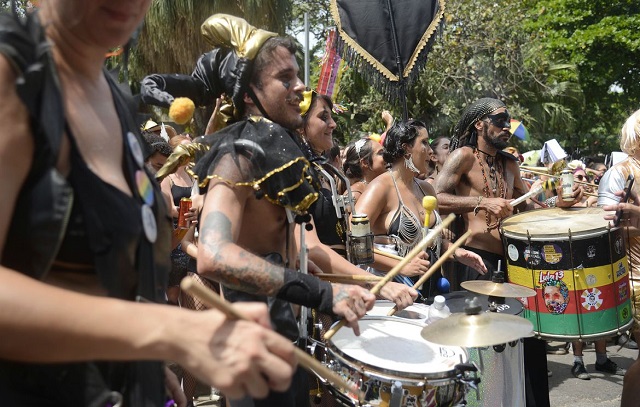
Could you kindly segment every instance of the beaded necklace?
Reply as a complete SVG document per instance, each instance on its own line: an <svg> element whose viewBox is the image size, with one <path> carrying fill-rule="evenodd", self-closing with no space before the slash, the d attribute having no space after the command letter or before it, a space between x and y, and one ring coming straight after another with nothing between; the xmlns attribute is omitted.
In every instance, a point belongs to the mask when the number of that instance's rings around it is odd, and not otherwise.
<svg viewBox="0 0 640 407"><path fill-rule="evenodd" d="M485 198L496 197L506 198L506 192L504 175L501 161L496 159L497 158L477 148L473 150L481 168L484 184L483 191ZM485 210L485 219L488 232L498 227L499 223L499 218L492 224L490 212ZM485 159L492 185L490 187L485 170L485 164L478 153L481 152L487 157Z"/></svg>

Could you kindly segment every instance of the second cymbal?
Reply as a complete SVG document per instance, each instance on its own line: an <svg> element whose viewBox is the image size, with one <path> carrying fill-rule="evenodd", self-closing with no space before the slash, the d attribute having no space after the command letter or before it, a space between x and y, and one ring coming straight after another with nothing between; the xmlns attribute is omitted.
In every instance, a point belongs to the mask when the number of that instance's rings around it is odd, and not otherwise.
<svg viewBox="0 0 640 407"><path fill-rule="evenodd" d="M511 283L496 283L491 281L477 280L469 280L461 283L461 286L465 289L469 291L491 296L510 298L530 297L536 295L535 290Z"/></svg>
<svg viewBox="0 0 640 407"><path fill-rule="evenodd" d="M430 342L446 346L475 347L491 346L514 341L520 338L533 336L533 326L531 322L523 318L511 315L488 312L482 312L478 314L456 313L446 318L434 322L424 327L421 333L422 337Z"/></svg>

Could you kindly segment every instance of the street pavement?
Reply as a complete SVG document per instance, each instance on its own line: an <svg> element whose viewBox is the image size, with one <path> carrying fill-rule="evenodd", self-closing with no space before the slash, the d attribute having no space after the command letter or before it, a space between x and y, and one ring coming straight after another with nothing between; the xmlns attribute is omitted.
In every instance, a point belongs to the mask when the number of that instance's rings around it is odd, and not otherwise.
<svg viewBox="0 0 640 407"><path fill-rule="evenodd" d="M619 407L621 398L623 376L616 376L596 371L594 365L596 356L593 345L583 350L585 366L591 377L591 380L581 380L574 377L570 370L573 364L573 356L571 350L566 355L547 355L548 366L553 375L549 379L551 407ZM620 347L608 341L607 349L609 357L621 367L628 369L638 355L638 351ZM553 345L559 345L559 342L552 342Z"/></svg>

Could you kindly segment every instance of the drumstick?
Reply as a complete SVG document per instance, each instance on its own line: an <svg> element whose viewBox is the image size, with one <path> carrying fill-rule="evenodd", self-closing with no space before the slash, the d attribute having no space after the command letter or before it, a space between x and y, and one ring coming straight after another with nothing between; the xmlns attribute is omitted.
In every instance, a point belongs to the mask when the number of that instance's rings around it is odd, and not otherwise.
<svg viewBox="0 0 640 407"><path fill-rule="evenodd" d="M238 310L230 303L225 300L213 291L200 284L192 277L184 277L180 284L181 289L185 291L205 304L210 307L216 308L225 314L228 318L251 321L251 319ZM360 390L354 384L350 384L335 372L331 370L320 362L299 348L295 347L294 352L301 366L311 373L315 373L336 385L352 391L362 400L364 396Z"/></svg>
<svg viewBox="0 0 640 407"><path fill-rule="evenodd" d="M403 259L403 257L390 253L383 251L379 249L374 248L373 250L375 254L390 258L399 261Z"/></svg>
<svg viewBox="0 0 640 407"><path fill-rule="evenodd" d="M316 274L315 276L323 280L329 281L342 280L347 280L365 282L374 282L381 281L382 277L374 275L356 275L334 274Z"/></svg>
<svg viewBox="0 0 640 407"><path fill-rule="evenodd" d="M428 278L451 256L453 255L454 251L458 248L472 235L472 231L467 231L455 242L451 244L447 250L440 257L429 269L412 287L416 290L425 283ZM394 315L398 311L397 305L394 305L387 315L390 316Z"/></svg>
<svg viewBox="0 0 640 407"><path fill-rule="evenodd" d="M429 245L441 232L444 229L455 219L455 215L452 213L447 216L442 222L442 223L431 230L412 250L377 283L370 291L372 294L377 295L383 286L392 279L415 257L423 251L425 247ZM345 321L343 318L333 327L326 332L324 336L324 340L329 340L339 329L345 325Z"/></svg>
<svg viewBox="0 0 640 407"><path fill-rule="evenodd" d="M515 199L514 199L510 202L511 206L516 206L527 199L538 194L543 191L543 186L538 186L525 194Z"/></svg>

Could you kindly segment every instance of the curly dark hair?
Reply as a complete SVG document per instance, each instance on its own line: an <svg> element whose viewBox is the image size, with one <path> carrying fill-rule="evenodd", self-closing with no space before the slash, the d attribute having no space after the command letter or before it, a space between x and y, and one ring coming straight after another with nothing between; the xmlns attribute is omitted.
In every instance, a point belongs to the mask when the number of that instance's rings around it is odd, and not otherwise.
<svg viewBox="0 0 640 407"><path fill-rule="evenodd" d="M397 159L405 156L406 152L403 145L407 144L412 146L419 133L420 128L426 128L425 122L415 119L409 119L407 120L399 121L395 122L387 132L383 146L384 147L383 156L384 161L390 164L394 163Z"/></svg>

